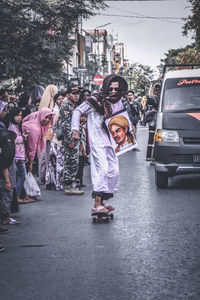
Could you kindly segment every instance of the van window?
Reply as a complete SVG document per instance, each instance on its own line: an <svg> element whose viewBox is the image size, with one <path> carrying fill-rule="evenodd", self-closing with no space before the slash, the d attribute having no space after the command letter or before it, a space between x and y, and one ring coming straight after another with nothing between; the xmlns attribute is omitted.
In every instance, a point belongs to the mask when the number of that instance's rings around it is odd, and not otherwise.
<svg viewBox="0 0 200 300"><path fill-rule="evenodd" d="M196 78L180 78L166 79L164 89L163 96L162 111L165 112L172 112L191 111L200 110L200 77Z"/></svg>

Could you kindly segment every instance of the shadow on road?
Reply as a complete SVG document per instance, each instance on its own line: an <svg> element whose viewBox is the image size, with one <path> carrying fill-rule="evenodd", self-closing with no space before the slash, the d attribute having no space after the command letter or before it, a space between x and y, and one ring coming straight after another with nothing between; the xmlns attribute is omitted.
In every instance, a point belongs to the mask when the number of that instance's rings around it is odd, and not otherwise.
<svg viewBox="0 0 200 300"><path fill-rule="evenodd" d="M169 184L168 188L171 189L181 189L185 190L192 189L196 189L200 190L200 175L180 175L182 176L178 176L170 177L169 180Z"/></svg>

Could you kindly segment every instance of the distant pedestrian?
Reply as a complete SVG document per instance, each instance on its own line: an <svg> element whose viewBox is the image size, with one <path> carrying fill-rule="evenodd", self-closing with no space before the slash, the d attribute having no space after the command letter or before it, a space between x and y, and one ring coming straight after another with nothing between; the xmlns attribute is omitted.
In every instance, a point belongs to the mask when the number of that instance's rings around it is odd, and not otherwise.
<svg viewBox="0 0 200 300"><path fill-rule="evenodd" d="M39 85L37 86L32 90L30 95L31 103L32 106L36 106L35 105L38 100L40 102L41 99L44 92L44 87L43 87Z"/></svg>
<svg viewBox="0 0 200 300"><path fill-rule="evenodd" d="M129 103L130 107L131 115L129 113L129 117L134 127L136 128L138 123L140 119L140 105L136 100L136 98L133 90L129 90L127 93L127 100Z"/></svg>
<svg viewBox="0 0 200 300"><path fill-rule="evenodd" d="M15 219L10 217L11 209L11 205L13 193L13 190L16 186L16 167L14 159L13 160L10 166L6 168L1 168L0 171L0 214L1 220L3 225L16 225L20 223ZM12 139L16 139L17 136L16 133L12 132Z"/></svg>
<svg viewBox="0 0 200 300"><path fill-rule="evenodd" d="M39 99L38 98L35 102L33 109L34 111L32 112L39 111L39 107L40 103L41 100Z"/></svg>
<svg viewBox="0 0 200 300"><path fill-rule="evenodd" d="M147 106L145 114L145 122L148 123L149 129L148 143L147 148L146 161L153 161L154 159L154 136L156 128L157 109L157 101L156 96L151 95L147 97Z"/></svg>
<svg viewBox="0 0 200 300"><path fill-rule="evenodd" d="M79 160L78 171L76 175L76 182L78 183L78 187L85 187L85 185L83 182L83 173L85 162L86 157L87 159L87 147L86 134L85 127L84 127L87 122L87 115L83 114L82 113L80 120L80 134L79 151Z"/></svg>
<svg viewBox="0 0 200 300"><path fill-rule="evenodd" d="M4 101L0 100L0 128L6 128L5 120L6 114L8 110L8 103Z"/></svg>
<svg viewBox="0 0 200 300"><path fill-rule="evenodd" d="M53 131L52 124L50 121L49 126L49 127L46 133L45 138L45 153L40 153L40 155L38 159L40 168L39 169L39 174L40 180L42 184L45 184L45 179L47 166L49 159L49 155L50 151L51 141L53 137ZM55 104L54 100L54 96L58 93L58 90L56 86L54 85L48 85L44 91L41 99L39 107L39 111L43 108L48 108L53 112Z"/></svg>
<svg viewBox="0 0 200 300"><path fill-rule="evenodd" d="M50 190L54 189L55 190L63 190L63 186L64 182L63 173L64 157L62 151L62 141L57 139L57 137L54 130L53 136L53 140L52 138L50 149L49 158L46 171L46 175L45 179L46 185L46 189ZM62 94L59 93L54 96L55 105L53 113L55 114L54 119L54 129L57 124L60 112L60 107L62 106L63 98Z"/></svg>
<svg viewBox="0 0 200 300"><path fill-rule="evenodd" d="M20 93L19 100L19 106L22 110L22 119L23 119L28 115L31 113L31 100L30 95L26 93L22 93L21 95Z"/></svg>
<svg viewBox="0 0 200 300"><path fill-rule="evenodd" d="M146 126L145 115L147 108L147 97L145 96L143 96L141 102L141 125Z"/></svg>
<svg viewBox="0 0 200 300"><path fill-rule="evenodd" d="M22 114L22 110L18 107L14 107L10 110L9 115L10 123L8 129L16 133L17 137L16 138L15 157L15 161L17 174L16 191L17 199L18 203L22 204L25 203L33 202L34 200L26 196L22 199L20 197L26 177L26 169L25 162L26 158L25 151L24 138L28 138L28 134L25 133L23 136L21 128Z"/></svg>
<svg viewBox="0 0 200 300"><path fill-rule="evenodd" d="M161 84L159 83L155 83L153 87L153 95L149 95L147 102L146 118L145 119L147 120L149 127L149 134L148 143L146 160L149 161L151 161L151 164L154 164L154 144L155 144L154 140L154 136L156 131L157 113L159 106L160 96L161 88Z"/></svg>
<svg viewBox="0 0 200 300"><path fill-rule="evenodd" d="M32 113L25 118L22 123L22 132L24 133L29 130L28 140L26 148L26 152L29 162L29 171L32 172L33 164L34 159L37 154L38 157L40 153L45 151L45 141L44 139L49 127L49 123L51 122L53 113L50 109L46 108L42 108L39 112L36 112Z"/></svg>
<svg viewBox="0 0 200 300"><path fill-rule="evenodd" d="M48 85L44 91L42 95L42 97L40 103L39 110L40 110L45 107L51 109L53 111L55 103L54 102L54 97L58 92L58 90L56 86L54 85Z"/></svg>
<svg viewBox="0 0 200 300"><path fill-rule="evenodd" d="M78 102L77 102L76 106L78 106L84 102L90 97L91 93L90 91L86 89L82 89L80 93Z"/></svg>
<svg viewBox="0 0 200 300"><path fill-rule="evenodd" d="M9 175L9 172L8 168L3 168L2 163L0 166L0 216L2 219L2 221L8 221L8 224L9 223L11 207L12 197L12 192L11 188L12 188L10 180L11 179L13 186L16 184L15 180L12 181L13 177L11 173ZM1 100L0 101L0 130L6 130L6 127L4 121L8 104L8 103ZM0 227L0 234L7 233L9 229L5 229ZM16 134L14 132L11 136L12 140L16 138ZM1 243L0 246L0 251L1 251L5 250ZM13 162L10 170L12 170L14 166ZM10 151L9 153L9 160L10 158ZM13 159L14 157L14 151L13 153ZM12 222L15 222L14 218ZM8 176L11 175L11 178ZM4 140L4 144L5 146L5 142Z"/></svg>

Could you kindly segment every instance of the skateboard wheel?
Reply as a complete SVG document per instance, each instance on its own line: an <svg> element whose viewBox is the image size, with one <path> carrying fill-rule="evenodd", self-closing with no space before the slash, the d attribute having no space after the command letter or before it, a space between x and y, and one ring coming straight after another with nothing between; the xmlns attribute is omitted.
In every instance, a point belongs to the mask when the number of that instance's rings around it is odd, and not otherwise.
<svg viewBox="0 0 200 300"><path fill-rule="evenodd" d="M110 218L113 219L114 217L114 215L112 214L110 214Z"/></svg>
<svg viewBox="0 0 200 300"><path fill-rule="evenodd" d="M93 217L93 223L96 223L96 219L97 218Z"/></svg>
<svg viewBox="0 0 200 300"><path fill-rule="evenodd" d="M109 218L107 216L106 220L107 224L109 222Z"/></svg>

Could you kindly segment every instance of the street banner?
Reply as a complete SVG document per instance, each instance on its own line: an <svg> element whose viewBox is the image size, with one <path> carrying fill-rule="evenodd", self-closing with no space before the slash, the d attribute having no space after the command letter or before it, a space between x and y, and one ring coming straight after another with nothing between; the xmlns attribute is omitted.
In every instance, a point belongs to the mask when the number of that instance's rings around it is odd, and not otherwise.
<svg viewBox="0 0 200 300"><path fill-rule="evenodd" d="M135 136L133 130L133 126L129 118L128 114L126 110L122 110L115 114L105 120L106 127L107 127L112 145L115 151L117 156L118 156L137 147L137 144Z"/></svg>

